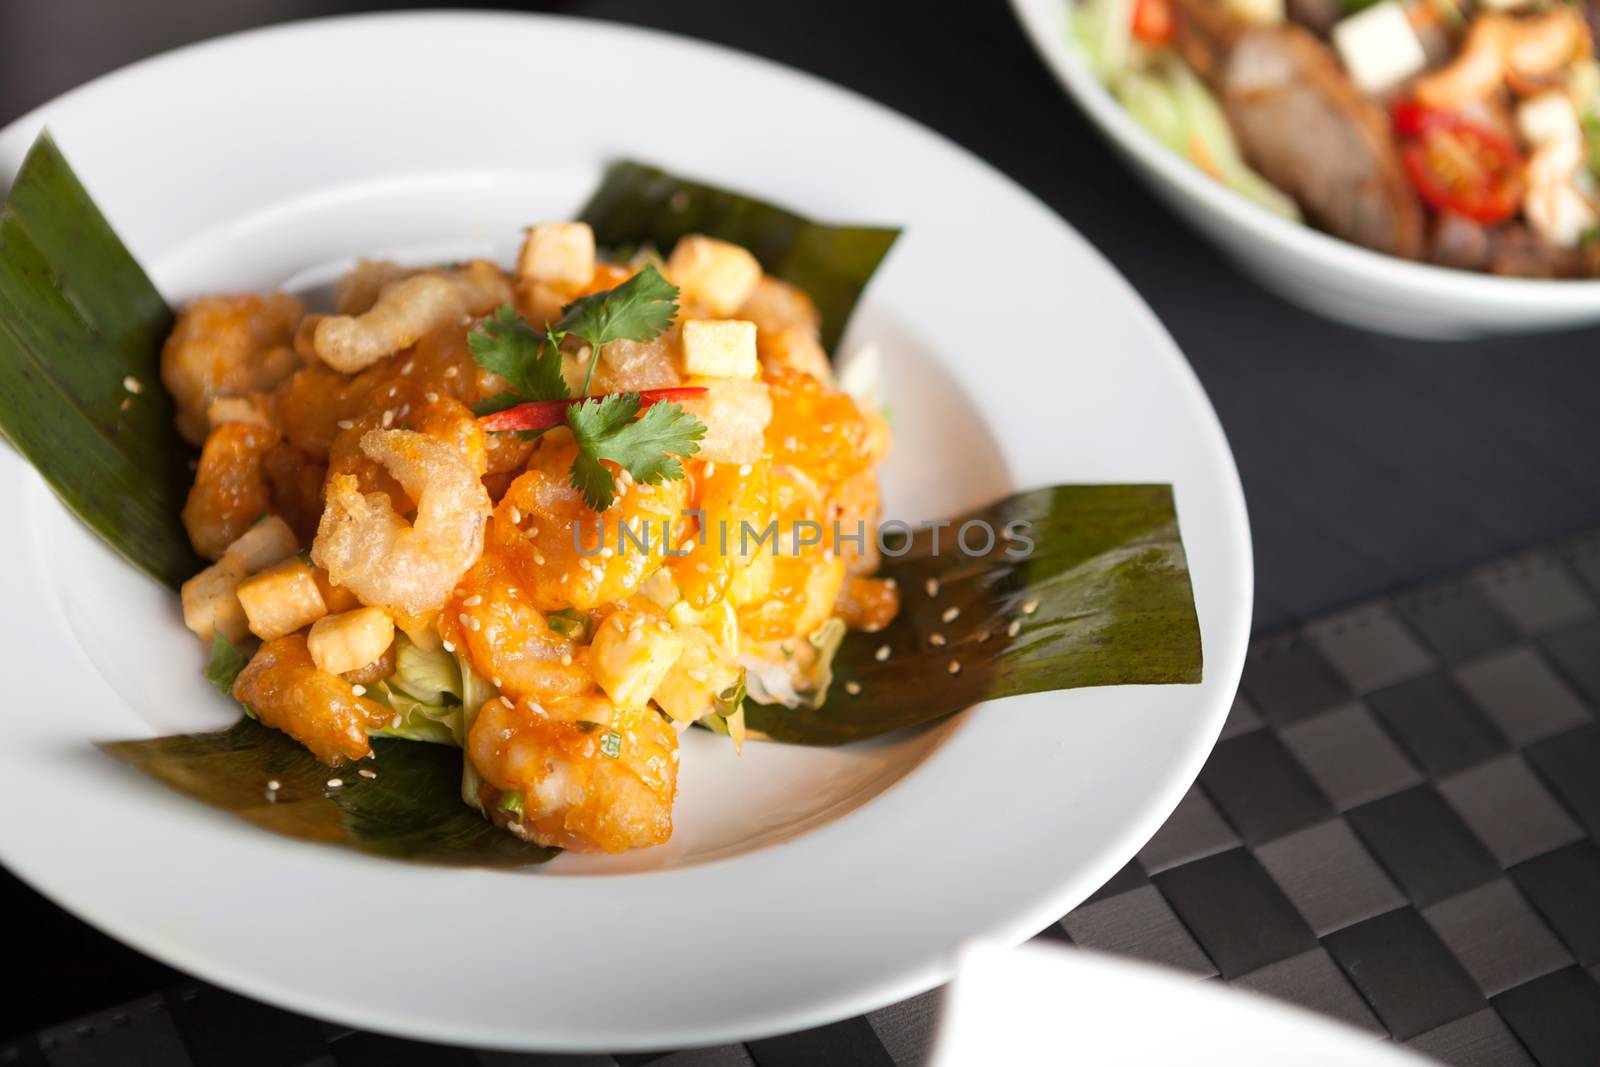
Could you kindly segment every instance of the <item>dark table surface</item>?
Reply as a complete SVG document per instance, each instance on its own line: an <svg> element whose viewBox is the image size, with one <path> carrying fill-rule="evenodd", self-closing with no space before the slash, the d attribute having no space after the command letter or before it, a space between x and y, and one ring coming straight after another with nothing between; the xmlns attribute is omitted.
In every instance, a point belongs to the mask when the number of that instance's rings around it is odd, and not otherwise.
<svg viewBox="0 0 1600 1067"><path fill-rule="evenodd" d="M1367 334L1325 322L1260 291L1133 182L1039 64L1002 1L914 5L892 0L809 0L805 4L735 0L577 0L521 7L655 26L767 56L853 88L949 136L1031 190L1094 242L1143 294L1188 354L1220 415L1237 458L1250 508L1257 572L1256 628L1263 631L1600 523L1600 391L1594 362L1600 331L1465 343L1423 344ZM327 0L0 0L0 123L126 62L211 36L279 21L364 10L374 5ZM85 927L2 874L0 908L13 958L29 960L31 994L0 1000L0 1036L32 1030L175 981L175 974Z"/></svg>

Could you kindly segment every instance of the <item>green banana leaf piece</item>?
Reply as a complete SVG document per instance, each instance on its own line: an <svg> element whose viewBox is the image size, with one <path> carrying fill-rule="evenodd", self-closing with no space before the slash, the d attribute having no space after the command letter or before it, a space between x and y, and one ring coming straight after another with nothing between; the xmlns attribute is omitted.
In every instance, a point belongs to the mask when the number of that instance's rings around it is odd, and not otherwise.
<svg viewBox="0 0 1600 1067"><path fill-rule="evenodd" d="M546 862L560 851L525 842L496 827L460 801L461 754L458 749L433 744L378 738L372 741L375 758L332 771L286 735L247 717L224 731L100 744L103 750L191 798L232 813L264 829L298 839L348 847L382 856L441 865L510 868ZM362 768L376 774L372 779L359 774ZM269 791L270 780L280 785Z"/></svg>
<svg viewBox="0 0 1600 1067"><path fill-rule="evenodd" d="M820 312L822 344L832 354L864 287L900 233L898 228L823 225L749 196L671 175L657 168L630 160L613 163L579 217L593 228L598 245L614 248L652 245L665 254L685 234L703 234L736 243L751 251L766 271L809 292Z"/></svg>
<svg viewBox="0 0 1600 1067"><path fill-rule="evenodd" d="M0 214L0 432L41 473L66 505L116 551L153 577L175 588L204 565L191 549L178 515L186 497L191 452L173 427L173 407L159 379L159 351L172 323L172 312L80 184L47 132L32 145Z"/></svg>
<svg viewBox="0 0 1600 1067"><path fill-rule="evenodd" d="M849 634L832 664L832 683L823 706L790 708L746 701L747 727L774 740L811 745L840 745L935 720L986 700L1032 692L1104 685L1199 683L1203 672L1200 633L1171 488L1163 485L1060 486L1018 494L935 527L918 529L897 557L886 552L880 576L897 579L902 611L883 632ZM1029 524L1019 532L1033 543L1028 557L1019 559L1024 541L996 536L992 550L981 556L964 554L959 542L964 525L979 520L999 535L1014 522ZM967 546L975 551L985 544L979 527L968 528Z"/></svg>

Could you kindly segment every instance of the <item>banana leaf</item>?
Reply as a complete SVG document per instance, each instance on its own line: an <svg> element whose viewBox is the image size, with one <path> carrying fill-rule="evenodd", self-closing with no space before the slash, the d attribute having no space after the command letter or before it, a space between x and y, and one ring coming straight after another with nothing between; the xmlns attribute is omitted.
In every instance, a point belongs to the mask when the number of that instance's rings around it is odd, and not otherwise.
<svg viewBox="0 0 1600 1067"><path fill-rule="evenodd" d="M545 862L560 851L527 843L498 828L460 801L461 754L458 749L426 743L378 738L372 741L375 758L333 771L284 734L247 717L225 731L100 744L103 750L193 799L230 812L266 830L303 840L340 845L387 857L443 865L512 868Z"/></svg>
<svg viewBox="0 0 1600 1067"><path fill-rule="evenodd" d="M824 225L749 196L671 175L657 168L630 160L613 163L579 217L594 229L598 245L621 249L651 244L666 254L683 235L697 233L733 242L750 250L766 271L809 292L821 312L822 345L832 354L864 287L900 233L897 228Z"/></svg>
<svg viewBox="0 0 1600 1067"><path fill-rule="evenodd" d="M851 633L832 662L832 683L821 707L745 703L749 730L774 740L811 745L840 745L935 720L986 700L1025 693L1103 685L1198 683L1203 673L1200 634L1171 489L1163 485L1060 486L1022 493L932 527L922 527L886 556L879 575L897 580L902 610L890 625L876 634ZM969 527L966 554L960 544L964 525L980 521L997 534L990 552L975 554L986 543L977 526ZM1033 545L1023 559L1023 539L1000 536L1012 523Z"/></svg>
<svg viewBox="0 0 1600 1067"><path fill-rule="evenodd" d="M166 303L103 217L46 132L33 145L0 212L0 432L40 472L69 509L136 567L174 588L203 565L191 549L178 515L186 497L191 452L174 429L172 404L159 380L159 354L173 317Z"/></svg>

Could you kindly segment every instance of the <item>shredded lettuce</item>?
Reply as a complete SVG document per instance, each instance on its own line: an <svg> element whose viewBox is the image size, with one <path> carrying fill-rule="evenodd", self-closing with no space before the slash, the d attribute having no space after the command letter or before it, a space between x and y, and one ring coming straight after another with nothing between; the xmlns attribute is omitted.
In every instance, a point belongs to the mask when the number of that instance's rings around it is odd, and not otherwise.
<svg viewBox="0 0 1600 1067"><path fill-rule="evenodd" d="M832 663L847 632L843 621L835 617L826 621L807 637L806 647L786 656L781 660L749 653L741 654L740 661L745 670L745 683L750 697L761 704L779 704L791 708L804 707L819 708L825 703L832 678Z"/></svg>
<svg viewBox="0 0 1600 1067"><path fill-rule="evenodd" d="M440 649L429 651L417 647L402 634L396 634L396 669L390 677L367 687L367 696L388 706L396 715L381 729L369 731L372 735L464 747L465 735L461 697L463 689L460 669L454 656Z"/></svg>
<svg viewBox="0 0 1600 1067"><path fill-rule="evenodd" d="M460 702L463 690L461 669L455 656L441 647L430 651L419 648L402 634L397 634L395 672L388 681L419 701L432 704L444 703L447 695Z"/></svg>
<svg viewBox="0 0 1600 1067"><path fill-rule="evenodd" d="M462 684L461 697L461 736L464 740L469 734L479 710L485 702L498 696L496 690L490 683L475 672L463 652L459 651L455 654ZM464 751L461 791L462 802L483 813L481 797L482 778L473 764L469 753Z"/></svg>

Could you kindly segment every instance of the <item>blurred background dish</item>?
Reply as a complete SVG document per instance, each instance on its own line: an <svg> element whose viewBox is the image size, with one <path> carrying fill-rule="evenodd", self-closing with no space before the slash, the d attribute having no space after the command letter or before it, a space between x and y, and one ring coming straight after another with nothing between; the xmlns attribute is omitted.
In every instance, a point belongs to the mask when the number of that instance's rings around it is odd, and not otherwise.
<svg viewBox="0 0 1600 1067"><path fill-rule="evenodd" d="M1590 243L1586 200L1575 192L1553 211L1519 193L1523 170L1513 139L1455 111L1398 106L1392 134L1389 115L1377 92L1416 72L1421 50L1409 28L1383 25L1384 14L1406 20L1394 4L1371 6L1334 27L1331 48L1297 25L1283 32L1246 32L1248 24L1207 0L1137 5L1119 0L1013 0L1013 9L1035 46L1062 85L1151 189L1264 285L1311 310L1360 327L1422 338L1444 339L1563 328L1600 320L1600 281L1589 277L1519 277L1439 266L1423 259L1471 263L1513 273L1592 274L1581 246ZM1582 142L1574 110L1557 108L1565 94L1528 92L1517 115L1524 147L1553 136L1562 157L1548 162L1576 165ZM1135 35L1177 46L1156 70L1129 76L1121 55L1128 42L1095 26L1126 18ZM1422 146L1442 145L1480 169L1493 162L1503 182L1480 175L1469 196L1446 184ZM1218 77L1225 63L1228 77L1266 84L1285 74L1279 108L1265 90L1242 87L1234 102L1233 128L1196 69ZM1563 8L1568 51L1586 62L1569 64L1574 77L1587 72L1588 29L1581 16ZM1096 71L1115 75L1123 101L1110 93ZM1392 56L1396 39L1417 49L1417 56ZM1188 159L1170 150L1175 138L1190 144ZM1546 157L1533 154L1527 174L1535 178ZM1305 225L1303 215L1351 240ZM1479 22L1477 35L1511 23ZM1199 151L1211 174L1190 160ZM1474 64L1468 32L1466 66ZM1249 139L1242 151L1233 133ZM1084 38L1106 47L1085 49Z"/></svg>

